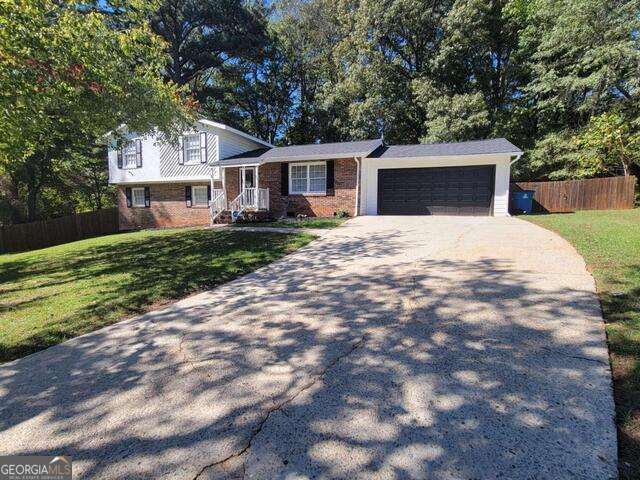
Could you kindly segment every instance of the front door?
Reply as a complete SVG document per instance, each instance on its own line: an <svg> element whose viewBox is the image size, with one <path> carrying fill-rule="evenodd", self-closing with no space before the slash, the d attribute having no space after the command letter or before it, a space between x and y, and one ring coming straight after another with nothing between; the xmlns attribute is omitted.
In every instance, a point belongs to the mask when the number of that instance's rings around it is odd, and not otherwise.
<svg viewBox="0 0 640 480"><path fill-rule="evenodd" d="M240 167L240 185L241 191L250 188L254 188L256 185L256 167Z"/></svg>

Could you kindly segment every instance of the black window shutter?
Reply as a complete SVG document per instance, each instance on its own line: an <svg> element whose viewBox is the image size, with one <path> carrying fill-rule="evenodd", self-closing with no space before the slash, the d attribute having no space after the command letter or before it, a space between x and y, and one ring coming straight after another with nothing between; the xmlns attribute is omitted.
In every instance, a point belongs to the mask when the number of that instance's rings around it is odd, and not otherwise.
<svg viewBox="0 0 640 480"><path fill-rule="evenodd" d="M289 174L288 163L281 163L281 195L284 196L288 196L289 194L288 188L289 178Z"/></svg>
<svg viewBox="0 0 640 480"><path fill-rule="evenodd" d="M130 187L126 187L125 189L126 203L128 208L131 208L132 206L132 190Z"/></svg>
<svg viewBox="0 0 640 480"><path fill-rule="evenodd" d="M122 148L118 148L117 153L117 167L118 169L122 169L123 167L123 152Z"/></svg>
<svg viewBox="0 0 640 480"><path fill-rule="evenodd" d="M335 181L334 174L334 167L335 161L333 160L328 160L326 163L326 188L327 190L334 189L334 184L335 186L334 179Z"/></svg>
<svg viewBox="0 0 640 480"><path fill-rule="evenodd" d="M208 201L210 202L212 198L211 195L212 191L211 193L211 185L209 185L211 184L207 185L207 189Z"/></svg>
<svg viewBox="0 0 640 480"><path fill-rule="evenodd" d="M145 203L145 207L148 208L150 207L150 187L144 187Z"/></svg>
<svg viewBox="0 0 640 480"><path fill-rule="evenodd" d="M136 152L136 167L141 169L142 165L142 143L140 139L135 140Z"/></svg>
<svg viewBox="0 0 640 480"><path fill-rule="evenodd" d="M185 198L187 208L192 206L192 190L191 186L186 186L185 189Z"/></svg>

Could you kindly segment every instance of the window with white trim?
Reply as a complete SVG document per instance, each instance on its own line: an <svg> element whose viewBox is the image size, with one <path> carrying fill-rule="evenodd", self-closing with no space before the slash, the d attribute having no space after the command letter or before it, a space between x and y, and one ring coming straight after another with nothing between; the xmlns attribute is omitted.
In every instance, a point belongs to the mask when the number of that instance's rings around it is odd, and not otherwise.
<svg viewBox="0 0 640 480"><path fill-rule="evenodd" d="M326 194L326 162L308 162L306 163L292 163L289 167L289 194Z"/></svg>
<svg viewBox="0 0 640 480"><path fill-rule="evenodd" d="M123 147L122 153L123 163L123 168L137 168L137 160L136 141L131 141L126 143Z"/></svg>
<svg viewBox="0 0 640 480"><path fill-rule="evenodd" d="M193 164L200 163L201 159L200 140L200 134L185 135L183 140L184 150L184 156L185 164Z"/></svg>
<svg viewBox="0 0 640 480"><path fill-rule="evenodd" d="M132 191L132 206L135 207L145 207L145 188L143 187L138 187L136 188L132 188L131 193Z"/></svg>
<svg viewBox="0 0 640 480"><path fill-rule="evenodd" d="M208 206L208 190L207 186L192 186L192 190L193 206Z"/></svg>

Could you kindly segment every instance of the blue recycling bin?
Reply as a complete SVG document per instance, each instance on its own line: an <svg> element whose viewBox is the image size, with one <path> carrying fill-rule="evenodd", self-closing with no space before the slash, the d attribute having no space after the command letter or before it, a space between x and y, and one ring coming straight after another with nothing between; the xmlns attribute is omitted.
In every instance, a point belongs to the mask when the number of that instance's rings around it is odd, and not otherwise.
<svg viewBox="0 0 640 480"><path fill-rule="evenodd" d="M511 191L511 209L512 213L521 214L519 213L527 214L531 214L533 207L533 198L535 191L533 190L521 190L517 191Z"/></svg>

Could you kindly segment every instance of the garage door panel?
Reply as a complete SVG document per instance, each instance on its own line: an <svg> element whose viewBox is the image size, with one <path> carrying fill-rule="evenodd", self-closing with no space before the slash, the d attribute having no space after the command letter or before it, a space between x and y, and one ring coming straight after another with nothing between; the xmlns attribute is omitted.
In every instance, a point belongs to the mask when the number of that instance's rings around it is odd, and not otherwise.
<svg viewBox="0 0 640 480"><path fill-rule="evenodd" d="M490 215L492 210L493 190L495 175L495 165L484 166L384 169L378 170L378 214L467 215Z"/></svg>

